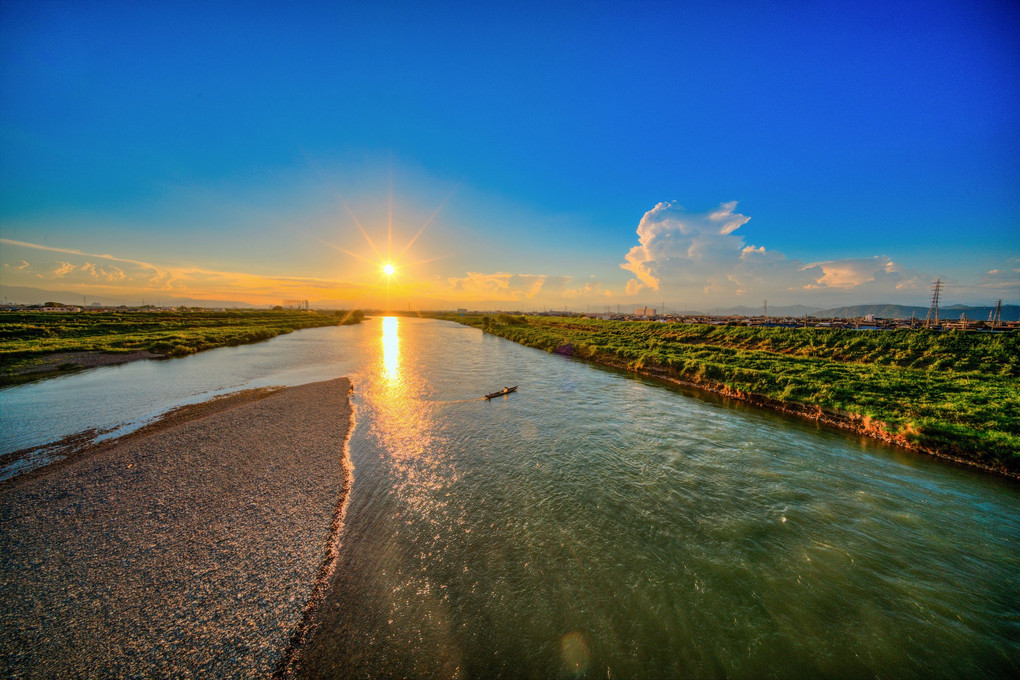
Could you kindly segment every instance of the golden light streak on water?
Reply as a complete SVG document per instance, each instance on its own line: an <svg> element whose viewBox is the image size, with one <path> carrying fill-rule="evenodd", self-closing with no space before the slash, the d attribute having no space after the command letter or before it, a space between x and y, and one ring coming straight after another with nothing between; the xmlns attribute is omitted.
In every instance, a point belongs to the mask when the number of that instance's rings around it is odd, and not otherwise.
<svg viewBox="0 0 1020 680"><path fill-rule="evenodd" d="M382 358L384 374L388 382L400 382L400 352L399 321L398 317L384 317L382 327L382 336L381 341L383 349Z"/></svg>
<svg viewBox="0 0 1020 680"><path fill-rule="evenodd" d="M428 387L427 381L407 358L422 348L415 346L415 335L401 336L401 318L383 317L380 337L382 380L368 382L363 389L373 411L372 432L385 453L383 464L389 471L394 497L398 500L399 514L407 519L398 523L409 523L411 519L433 539L421 542L414 554L403 557L418 562L419 566L408 570L380 568L375 576L384 594L381 604L386 615L388 634L403 641L418 639L423 617L429 630L428 644L444 669L443 676L453 677L460 662L461 651L452 630L448 584L429 573L429 568L444 561L440 532L449 522L447 507L450 489L458 480L442 438L437 435L437 403L422 398ZM395 560L398 552L388 556Z"/></svg>
<svg viewBox="0 0 1020 680"><path fill-rule="evenodd" d="M413 338L401 337L401 318L389 316L383 318L380 338L382 374L383 380L365 386L366 396L374 405L378 413L373 425L375 433L381 441L393 468L398 473L397 488L411 495L404 500L415 506L431 506L443 505L431 495L442 485L449 483L451 476L449 471L437 472L436 467L443 467L444 449L434 441L437 426L435 410L438 406L429 400L422 399L422 391L428 389L425 380L405 359L414 353Z"/></svg>

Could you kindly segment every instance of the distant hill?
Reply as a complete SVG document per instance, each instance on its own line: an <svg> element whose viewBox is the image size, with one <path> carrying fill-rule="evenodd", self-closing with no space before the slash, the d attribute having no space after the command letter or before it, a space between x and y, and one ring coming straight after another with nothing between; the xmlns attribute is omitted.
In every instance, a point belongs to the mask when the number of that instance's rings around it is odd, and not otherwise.
<svg viewBox="0 0 1020 680"><path fill-rule="evenodd" d="M912 315L916 318L924 320L929 311L928 307L909 306L889 304L867 304L834 308L814 312L814 316L824 318L858 318L873 314L876 318L897 319L910 319ZM940 307L939 314L941 320L958 320L961 314L966 314L967 319L987 321L990 315L994 310L994 306L975 306L954 305ZM1003 305L1000 313L1003 321L1015 321L1020 320L1020 305Z"/></svg>
<svg viewBox="0 0 1020 680"><path fill-rule="evenodd" d="M768 311L769 316L788 316L801 317L806 314L815 316L820 308L801 305L789 305L787 306L769 306ZM764 312L764 307L735 306L726 308L713 308L708 310L709 314L720 316L762 316Z"/></svg>
<svg viewBox="0 0 1020 680"><path fill-rule="evenodd" d="M0 285L0 296L5 297L7 302L26 305L41 304L52 301L70 305L90 305L94 302L99 302L104 306L137 306L143 304L142 299L132 299L103 296L84 295L80 292L44 290L32 287ZM148 304L157 304L165 306L190 306L222 308L253 308L250 304L236 301L204 300L166 296L157 298L147 298L143 301Z"/></svg>

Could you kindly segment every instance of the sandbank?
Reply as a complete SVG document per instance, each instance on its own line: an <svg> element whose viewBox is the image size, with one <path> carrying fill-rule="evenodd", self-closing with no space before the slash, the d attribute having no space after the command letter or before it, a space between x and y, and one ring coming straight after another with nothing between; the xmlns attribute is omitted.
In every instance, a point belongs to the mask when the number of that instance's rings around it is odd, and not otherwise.
<svg viewBox="0 0 1020 680"><path fill-rule="evenodd" d="M311 606L331 566L352 471L345 447L352 423L349 380L339 379L302 386L244 393L180 410L149 427L0 485L0 668L6 677L45 678L98 677L268 677L285 669L287 659L300 638Z"/></svg>

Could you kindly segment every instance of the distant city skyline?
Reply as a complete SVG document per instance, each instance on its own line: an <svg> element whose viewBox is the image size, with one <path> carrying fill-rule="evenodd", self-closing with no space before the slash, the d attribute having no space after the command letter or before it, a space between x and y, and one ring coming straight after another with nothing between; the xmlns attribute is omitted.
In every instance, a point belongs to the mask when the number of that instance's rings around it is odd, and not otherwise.
<svg viewBox="0 0 1020 680"><path fill-rule="evenodd" d="M376 308L590 309L762 307L800 304L820 309L868 302L927 306L933 280L945 281L944 304L1020 303L1020 80L1020 8L1014 2L712 4L599 3L481 7L466 3L270 7L231 3L184 9L113 2L0 4L0 283L120 300L187 298L271 305L293 298L324 306Z"/></svg>

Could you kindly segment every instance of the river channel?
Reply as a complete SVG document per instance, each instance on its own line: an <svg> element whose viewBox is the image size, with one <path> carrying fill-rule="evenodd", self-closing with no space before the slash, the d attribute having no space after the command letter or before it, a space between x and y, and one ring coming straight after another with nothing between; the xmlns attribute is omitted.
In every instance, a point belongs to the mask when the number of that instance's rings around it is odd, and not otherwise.
<svg viewBox="0 0 1020 680"><path fill-rule="evenodd" d="M1003 677L1017 675L1020 648L1020 491L1015 484L816 425L525 347L450 322L378 316L358 326L304 330L255 345L215 350L178 360L139 362L0 390L1 453L36 446L91 427L125 431L170 408L240 389L352 377L357 420L349 451L355 468L336 575L304 654L304 674L316 677L650 677ZM485 402L480 396L508 385L520 385L517 393Z"/></svg>

